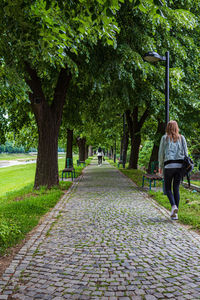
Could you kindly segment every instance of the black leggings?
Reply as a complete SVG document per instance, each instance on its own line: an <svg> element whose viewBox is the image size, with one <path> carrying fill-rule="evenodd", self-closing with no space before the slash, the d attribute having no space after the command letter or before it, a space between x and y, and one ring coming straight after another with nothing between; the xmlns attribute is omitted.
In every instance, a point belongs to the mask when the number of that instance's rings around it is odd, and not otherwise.
<svg viewBox="0 0 200 300"><path fill-rule="evenodd" d="M98 156L98 164L102 164L102 156Z"/></svg>
<svg viewBox="0 0 200 300"><path fill-rule="evenodd" d="M181 175L181 168L165 168L164 170L164 174L165 188L166 194L169 199L171 206L176 205L178 208L179 204L180 197L179 192L179 188L182 176ZM171 188L172 182L173 180L173 192L172 194Z"/></svg>

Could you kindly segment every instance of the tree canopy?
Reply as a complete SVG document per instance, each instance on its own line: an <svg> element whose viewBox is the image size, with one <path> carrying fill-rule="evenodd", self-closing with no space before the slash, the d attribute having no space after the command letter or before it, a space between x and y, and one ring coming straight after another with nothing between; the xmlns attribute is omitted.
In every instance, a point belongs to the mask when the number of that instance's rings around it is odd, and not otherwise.
<svg viewBox="0 0 200 300"><path fill-rule="evenodd" d="M35 128L37 123L39 147L35 187L45 184L49 186L58 183L57 164L49 168L51 161L55 161L59 130L63 113L62 130L72 128L81 136L87 137L89 144L102 142L107 146L122 135L122 124L118 116L126 113L131 141L131 149L135 162L130 163L130 167L137 167L137 158L141 143L148 137L158 143L157 128L164 119L165 85L165 67L162 63L152 64L143 61L144 52L156 51L163 56L166 51L170 51L170 118L178 120L181 129L194 143L196 129L191 132L190 127L198 128L199 118L199 70L200 62L199 33L200 3L196 0L172 1L162 0L93 0L89 1L83 0L73 1L55 0L51 1L35 0L1 0L0 7L1 27L0 56L1 62L0 73L1 129L2 142L6 130L22 132L24 136L30 135L28 128ZM49 153L49 162L46 154ZM34 122L31 108L35 118Z"/></svg>

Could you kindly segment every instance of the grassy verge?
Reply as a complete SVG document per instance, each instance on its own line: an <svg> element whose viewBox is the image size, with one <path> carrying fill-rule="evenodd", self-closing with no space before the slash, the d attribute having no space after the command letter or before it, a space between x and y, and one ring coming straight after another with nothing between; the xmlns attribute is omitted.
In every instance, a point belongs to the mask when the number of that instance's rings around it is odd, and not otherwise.
<svg viewBox="0 0 200 300"><path fill-rule="evenodd" d="M200 186L200 181L198 180L191 180L191 184L198 186ZM187 181L186 182L187 184Z"/></svg>
<svg viewBox="0 0 200 300"><path fill-rule="evenodd" d="M0 179L1 183L0 188L0 198L5 195L9 191L14 191L19 190L23 188L28 185L33 184L35 173L36 164L34 162L33 164L14 166L12 167L0 168Z"/></svg>
<svg viewBox="0 0 200 300"><path fill-rule="evenodd" d="M180 195L181 201L180 199L179 214L179 221L183 223L183 224L190 225L192 229L200 230L200 193L185 188L181 186L180 189ZM120 168L118 169L122 172L140 187L142 186L142 176L145 172L141 170L126 169ZM149 191L148 194L162 206L169 210L170 212L171 208L171 207L168 199L166 195L165 195L160 191ZM160 182L159 186L163 186Z"/></svg>
<svg viewBox="0 0 200 300"><path fill-rule="evenodd" d="M36 159L36 155L30 154L25 154L21 153L17 154L13 154L1 153L0 156L0 161L3 160L27 160Z"/></svg>
<svg viewBox="0 0 200 300"><path fill-rule="evenodd" d="M0 255L4 254L7 248L13 246L23 239L28 232L37 225L41 217L46 213L52 208L53 208L63 194L65 189L66 190L71 186L72 182L62 182L59 187L55 187L49 190L44 187L37 191L33 191L33 185L29 185L22 189L14 192L10 192L0 203Z"/></svg>
<svg viewBox="0 0 200 300"><path fill-rule="evenodd" d="M8 248L14 246L24 238L29 231L37 225L41 217L54 207L66 190L71 186L72 182L70 181L61 181L59 186L54 187L49 190L45 187L41 187L40 190L33 190L33 186L35 171L35 164L31 164L29 165L4 168L0 169L1 186L0 193L0 255L3 255ZM59 159L59 173L61 173L65 163L65 159ZM80 175L84 167L77 167L75 163L76 174ZM85 164L89 164L90 160L89 158Z"/></svg>
<svg viewBox="0 0 200 300"><path fill-rule="evenodd" d="M8 191L16 191L21 189L31 184L33 185L35 174L36 164L34 163L30 163L32 164L14 166L12 167L0 168L0 198L8 193ZM76 177L77 177L82 173L83 167L84 166L81 166L77 167L77 158L75 155L74 161L74 165L76 172ZM58 160L59 169L59 173L60 179L65 165L65 158L62 158ZM86 160L86 165L89 164L91 159L87 159L89 160Z"/></svg>
<svg viewBox="0 0 200 300"><path fill-rule="evenodd" d="M32 160L37 158L37 154L32 154L26 153L28 154L21 153L17 154L1 153L0 154L0 161L9 160L26 160L24 161ZM58 156L61 157L65 157L65 154L59 153Z"/></svg>

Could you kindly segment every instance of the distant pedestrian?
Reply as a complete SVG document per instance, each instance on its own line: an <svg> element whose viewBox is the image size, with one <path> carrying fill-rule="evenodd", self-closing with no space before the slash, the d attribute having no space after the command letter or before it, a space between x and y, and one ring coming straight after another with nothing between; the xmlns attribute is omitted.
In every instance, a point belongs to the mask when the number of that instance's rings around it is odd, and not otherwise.
<svg viewBox="0 0 200 300"><path fill-rule="evenodd" d="M184 136L180 135L178 125L176 121L169 121L166 130L166 134L161 138L159 150L159 172L164 174L165 190L167 196L170 202L171 206L171 216L170 214L172 220L178 220L178 210L180 198L179 189L180 184L182 177L182 167L183 161L185 154L188 155L187 144ZM173 193L172 190L172 181L173 183ZM185 152L184 151L185 148Z"/></svg>
<svg viewBox="0 0 200 300"><path fill-rule="evenodd" d="M102 151L101 147L99 147L97 152L98 162L99 167L102 163L102 159L104 155L103 151Z"/></svg>

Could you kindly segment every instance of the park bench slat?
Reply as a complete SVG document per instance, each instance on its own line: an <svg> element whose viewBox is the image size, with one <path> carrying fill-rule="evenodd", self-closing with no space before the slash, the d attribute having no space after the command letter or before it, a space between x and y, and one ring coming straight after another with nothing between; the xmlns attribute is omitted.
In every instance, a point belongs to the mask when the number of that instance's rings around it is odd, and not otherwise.
<svg viewBox="0 0 200 300"><path fill-rule="evenodd" d="M155 173L158 172L158 162L155 161L151 163L151 173L144 174L142 180L142 187L144 187L144 182L147 181L149 185L149 190L151 190L151 185L153 181L154 184L154 188L156 185L156 181L162 181L163 185L163 192L164 190L164 180L162 175L158 174Z"/></svg>
<svg viewBox="0 0 200 300"><path fill-rule="evenodd" d="M161 180L164 178L160 175L156 174L144 174L143 176L150 179L155 180Z"/></svg>

